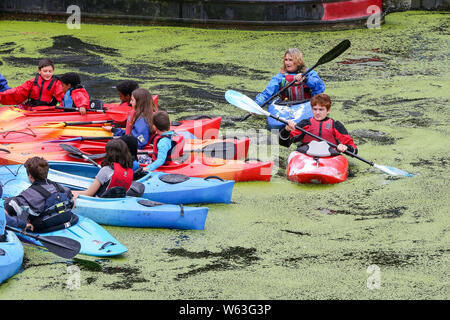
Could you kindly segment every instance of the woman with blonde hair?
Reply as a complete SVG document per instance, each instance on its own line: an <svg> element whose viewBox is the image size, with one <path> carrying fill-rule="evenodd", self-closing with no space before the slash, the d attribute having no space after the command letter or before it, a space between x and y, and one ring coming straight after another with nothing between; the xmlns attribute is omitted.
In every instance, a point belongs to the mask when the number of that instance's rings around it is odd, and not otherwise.
<svg viewBox="0 0 450 320"><path fill-rule="evenodd" d="M297 81L284 91L280 93L280 98L269 106L268 111L272 114L282 117L295 113L296 115L292 116L291 120L299 121L303 118L309 118L312 114L310 103L306 103L312 96L324 92L325 88L325 84L316 72L312 70L308 73L306 77L302 75L308 71L304 61L302 52L296 48L290 48L283 55L281 70L270 80L264 91L257 95L255 101L261 106L270 98L287 84L295 80ZM268 118L269 129L279 129L285 126L280 122ZM298 111L296 108L292 109L296 104L297 101ZM290 108L293 110L288 110Z"/></svg>

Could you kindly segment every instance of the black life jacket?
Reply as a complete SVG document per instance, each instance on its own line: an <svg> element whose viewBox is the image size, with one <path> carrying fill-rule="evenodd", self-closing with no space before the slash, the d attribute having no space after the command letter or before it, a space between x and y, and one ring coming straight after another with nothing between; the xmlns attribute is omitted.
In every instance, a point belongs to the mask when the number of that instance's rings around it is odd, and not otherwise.
<svg viewBox="0 0 450 320"><path fill-rule="evenodd" d="M45 202L43 211L38 212L34 211L39 215L29 215L30 222L34 227L34 232L41 232L50 228L61 225L64 228L64 224L70 222L72 217L71 209L73 208L73 202L71 192L67 192L62 186L57 183L47 180L47 185L37 184L32 184L30 188L38 193ZM32 202L39 202L39 199L35 199L35 195L32 195L27 189L23 193L24 198L30 201L30 197L34 198ZM56 188L56 192L51 192L43 186L53 186ZM66 225L65 227L71 226L70 225Z"/></svg>

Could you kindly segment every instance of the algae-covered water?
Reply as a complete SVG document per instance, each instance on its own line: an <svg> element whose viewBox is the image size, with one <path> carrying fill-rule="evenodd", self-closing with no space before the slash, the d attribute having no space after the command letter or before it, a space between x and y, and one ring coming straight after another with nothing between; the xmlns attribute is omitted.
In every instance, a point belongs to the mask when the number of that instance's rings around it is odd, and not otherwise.
<svg viewBox="0 0 450 320"><path fill-rule="evenodd" d="M211 205L204 231L190 231L104 227L130 250L121 257L101 259L83 256L69 262L32 246L25 246L25 258L22 272L0 286L0 299L366 299L446 299L450 298L449 273L449 149L450 93L449 62L450 32L446 13L406 12L386 15L386 22L381 28L326 32L210 30L170 27L81 25L81 30L72 30L59 23L0 21L0 71L14 87L33 77L39 57L50 57L56 62L56 74L72 71L79 72L90 95L108 102L118 102L118 96L113 86L122 79L134 79L159 97L160 108L168 111L174 120L198 113L223 116L222 134L253 137L250 157L275 161L277 165L271 183L236 183L231 204ZM349 39L353 46L334 61L317 68L333 101L331 116L344 123L358 144L361 156L378 164L387 165L414 173L414 178L392 178L358 160L350 159L350 178L338 185L298 185L285 180L286 160L291 150L278 148L276 136L267 136L264 118L253 117L241 122L246 114L227 103L223 93L228 89L234 89L254 98L280 68L282 55L288 47L297 47L303 51L307 65L312 66L319 57L344 39Z"/></svg>

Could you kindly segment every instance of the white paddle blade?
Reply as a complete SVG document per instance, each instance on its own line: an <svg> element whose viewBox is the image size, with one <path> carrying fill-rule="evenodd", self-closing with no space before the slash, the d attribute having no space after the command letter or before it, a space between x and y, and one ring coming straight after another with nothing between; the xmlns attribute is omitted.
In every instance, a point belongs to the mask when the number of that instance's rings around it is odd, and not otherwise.
<svg viewBox="0 0 450 320"><path fill-rule="evenodd" d="M261 108L255 101L239 92L232 90L227 90L225 94L225 99L231 104L241 109L254 114L269 116L269 113Z"/></svg>
<svg viewBox="0 0 450 320"><path fill-rule="evenodd" d="M407 172L393 167L380 165L374 164L374 167L390 175L395 176L400 176L413 177L413 174Z"/></svg>

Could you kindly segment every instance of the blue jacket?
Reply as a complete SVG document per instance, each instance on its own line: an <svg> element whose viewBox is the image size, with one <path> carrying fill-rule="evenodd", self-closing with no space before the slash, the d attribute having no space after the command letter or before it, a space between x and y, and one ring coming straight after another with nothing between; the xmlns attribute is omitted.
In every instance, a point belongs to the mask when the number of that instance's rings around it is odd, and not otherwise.
<svg viewBox="0 0 450 320"><path fill-rule="evenodd" d="M286 75L278 72L269 82L264 91L257 95L255 100L260 106L283 87L283 81ZM316 71L312 71L308 73L305 84L311 89L312 96L321 93L325 91L325 84L319 76Z"/></svg>
<svg viewBox="0 0 450 320"><path fill-rule="evenodd" d="M10 89L10 88L7 83L7 81L0 73L0 92L6 91L6 90Z"/></svg>
<svg viewBox="0 0 450 320"><path fill-rule="evenodd" d="M131 134L138 139L138 149L144 149L149 142L150 138L150 128L148 124L147 123L146 119L142 118L138 118L135 122L133 126ZM125 135L125 129L120 128L117 128L113 129L113 135L116 136L121 136Z"/></svg>

